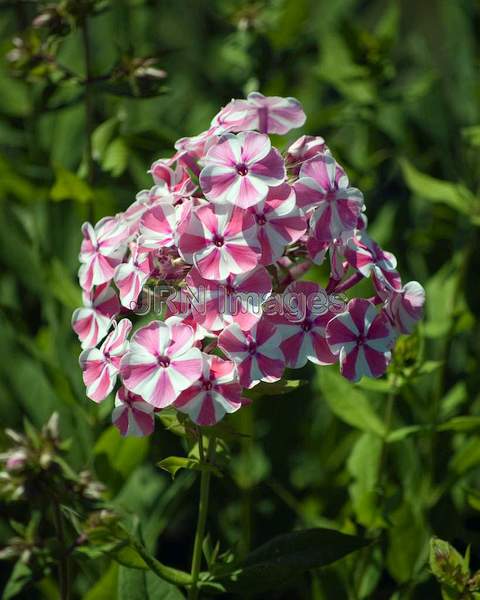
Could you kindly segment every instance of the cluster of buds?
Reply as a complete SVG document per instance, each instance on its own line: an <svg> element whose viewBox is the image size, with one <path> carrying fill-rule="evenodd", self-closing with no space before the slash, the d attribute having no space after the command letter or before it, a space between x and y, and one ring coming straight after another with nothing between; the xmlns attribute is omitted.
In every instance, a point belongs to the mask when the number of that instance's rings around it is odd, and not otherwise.
<svg viewBox="0 0 480 600"><path fill-rule="evenodd" d="M60 439L58 428L58 414L54 413L40 431L27 424L25 433L19 433L9 428L4 431L11 445L0 455L0 497L8 502L25 501L34 504L42 505L51 501L51 494L54 493L58 500L76 499L86 503L100 499L104 489L101 483L94 480L89 472L84 471L77 475L68 465L63 458L69 444Z"/></svg>
<svg viewBox="0 0 480 600"><path fill-rule="evenodd" d="M213 118L210 128L196 137L177 140L173 157L155 161L150 170L154 187L141 191L127 211L82 227L79 280L83 289L84 306L76 310L71 321L84 349L79 358L88 397L101 403L119 383L112 420L123 435L144 435L153 432L155 411L171 406L187 414L196 425L213 425L246 402L241 389L281 380L285 367L301 368L309 361L320 366L339 363L341 373L352 381L384 374L397 336L411 331L423 312L424 290L417 282L402 283L394 255L381 249L368 235L363 193L350 185L348 177L321 137L302 136L282 154L272 145L269 134L282 135L305 124L305 114L298 100L251 93L246 100L233 100ZM145 326L145 302L160 289L169 291L157 315ZM331 272L324 286L300 279L311 266L325 263ZM373 285L370 298L348 298L345 293L367 277ZM142 314L142 324L132 335L132 322Z"/></svg>

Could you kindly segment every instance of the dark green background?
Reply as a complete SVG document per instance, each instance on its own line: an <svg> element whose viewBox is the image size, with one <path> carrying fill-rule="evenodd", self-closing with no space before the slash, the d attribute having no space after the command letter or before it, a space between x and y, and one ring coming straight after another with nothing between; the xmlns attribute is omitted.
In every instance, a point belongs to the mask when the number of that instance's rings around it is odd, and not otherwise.
<svg viewBox="0 0 480 600"><path fill-rule="evenodd" d="M479 304L480 240L480 96L478 32L480 13L476 0L370 0L179 1L117 0L89 19L93 77L109 74L122 57L158 57L157 65L167 73L161 94L146 98L114 95L109 85L92 84L95 170L92 186L86 185L86 127L83 85L63 82L45 58L16 76L5 57L12 48L12 37L26 32L41 3L0 1L0 370L0 424L21 430L24 416L39 428L55 410L59 412L62 436L73 439L68 459L75 469L92 467L109 488L110 498L141 519L149 544L163 561L188 570L195 522L197 489L191 473L184 472L173 481L153 465L158 459L183 452L179 440L160 426L149 441L126 442L121 456L119 437L109 428L110 398L101 407L86 399L77 360L80 347L70 329L70 317L81 296L76 278L81 223L93 214L95 219L126 209L138 190L152 185L147 170L154 159L171 155L176 138L202 132L222 105L253 90L299 98L308 116L304 128L276 141L281 149L303 132L323 136L354 184L364 191L371 234L385 249L395 252L404 281L416 279L427 288L426 318L414 336L400 341L406 383L395 399L392 430L403 430L386 447L382 478L385 489L381 540L368 560L367 574L360 583L361 558L357 554L326 570L301 577L292 591L274 593L272 597L329 599L358 598L439 598L439 592L427 566L428 540L433 533L451 541L462 551L472 543L472 566L480 567L479 426L475 419L453 426L451 419L459 415L480 415ZM253 546L296 527L325 526L361 534L378 526L372 520L378 462L382 443L378 433L389 385L342 386L331 370L311 368L301 373L310 383L292 394L262 398L233 418L237 426L253 434L253 440L232 446L233 457L227 476L215 482L209 527L224 551L236 543ZM76 571L75 593L86 600L117 597L117 570L102 558ZM84 50L79 29L53 42L55 60L81 78L84 74ZM27 518L3 504L0 538L3 542L12 535L6 517ZM114 445L115 477L97 457L102 446ZM23 598L56 598L50 584L45 581ZM102 597L86 593L97 582ZM4 581L11 564L2 563Z"/></svg>

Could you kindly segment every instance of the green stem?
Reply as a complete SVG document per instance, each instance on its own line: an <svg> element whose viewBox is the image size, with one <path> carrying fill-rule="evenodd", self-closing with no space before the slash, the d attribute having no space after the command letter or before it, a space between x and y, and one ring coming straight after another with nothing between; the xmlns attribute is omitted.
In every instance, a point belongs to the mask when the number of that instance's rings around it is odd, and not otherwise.
<svg viewBox="0 0 480 600"><path fill-rule="evenodd" d="M150 569L160 578L176 585L187 586L193 582L190 574L184 572L165 565L153 557L140 542L133 538L129 538L129 542L135 549L145 562Z"/></svg>
<svg viewBox="0 0 480 600"><path fill-rule="evenodd" d="M198 580L201 566L202 548L203 540L205 536L205 531L208 508L211 471L207 469L201 470L200 492L198 516L194 545L191 570L191 585L189 593L189 600L197 600L198 596ZM203 447L202 433L199 430L199 450L200 462L203 464L213 462L215 452L216 440L214 436L210 438L207 451L207 457L205 460L205 453Z"/></svg>
<svg viewBox="0 0 480 600"><path fill-rule="evenodd" d="M387 470L384 468L387 456L387 450L388 444L387 439L391 429L394 403L397 393L397 378L394 374L391 381L391 388L388 396L383 419L385 431L382 441L375 486L380 495L375 513L372 520L373 525L368 528L367 532L367 536L376 533L375 522L378 515L383 511L385 494L384 493L384 487ZM362 554L359 561L357 571L358 574L357 579L358 585L353 590L356 599L360 597L365 577L367 572L367 568L371 561L371 557L375 546L371 544L363 550Z"/></svg>
<svg viewBox="0 0 480 600"><path fill-rule="evenodd" d="M66 546L63 519L58 501L54 500L52 504L53 519L59 543L60 551L61 555L58 564L58 570L60 589L60 594L61 600L70 600L70 567L67 549Z"/></svg>

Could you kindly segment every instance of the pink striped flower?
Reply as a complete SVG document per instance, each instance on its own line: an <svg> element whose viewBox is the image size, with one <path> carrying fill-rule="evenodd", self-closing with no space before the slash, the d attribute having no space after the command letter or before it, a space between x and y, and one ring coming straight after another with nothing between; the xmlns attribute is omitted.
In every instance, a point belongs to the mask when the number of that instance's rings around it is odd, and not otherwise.
<svg viewBox="0 0 480 600"><path fill-rule="evenodd" d="M404 285L400 291L395 290L390 293L385 307L385 311L392 323L400 333L407 334L412 333L417 322L422 318L425 299L425 290L417 281L411 281Z"/></svg>
<svg viewBox="0 0 480 600"><path fill-rule="evenodd" d="M348 269L348 263L345 259L345 254L346 242L342 237L329 241L323 241L310 237L307 241L306 246L309 254L312 260L315 264L323 264L328 250L330 262L330 277L336 280L340 281Z"/></svg>
<svg viewBox="0 0 480 600"><path fill-rule="evenodd" d="M115 406L112 415L112 423L119 431L122 436L127 437L127 436L138 437L147 436L153 434L155 421L154 412L154 407L147 403L139 396L129 391L123 385L117 392L115 399Z"/></svg>
<svg viewBox="0 0 480 600"><path fill-rule="evenodd" d="M124 220L119 217L105 217L96 224L94 229L90 223L84 223L82 227L83 239L80 252L79 259L82 264L79 271L80 284L84 290L90 291L94 286L109 282L113 277L116 266L121 262L125 254L127 246L127 240L129 233L128 226Z"/></svg>
<svg viewBox="0 0 480 600"><path fill-rule="evenodd" d="M305 210L314 209L311 221L311 229L316 239L328 241L339 237L345 232L355 230L363 205L363 195L358 189L350 187L348 179L344 171L328 153L311 159L302 165L300 172L300 177L294 185L298 205Z"/></svg>
<svg viewBox="0 0 480 600"><path fill-rule="evenodd" d="M258 92L253 92L248 95L247 100L250 105L255 109L257 121L254 128L263 133L284 135L292 129L302 127L306 120L306 116L299 101L291 97L284 98L275 96L267 97Z"/></svg>
<svg viewBox="0 0 480 600"><path fill-rule="evenodd" d="M279 185L285 179L285 169L282 157L278 151L272 147L268 136L254 132L247 132L236 134L224 134L209 150L204 160L205 166L200 174L200 185L207 199L214 203L229 203L244 208L254 205L267 196L269 186Z"/></svg>
<svg viewBox="0 0 480 600"><path fill-rule="evenodd" d="M298 175L302 164L315 156L330 153L323 137L317 136L303 135L288 148L285 160L287 168L289 168L294 175Z"/></svg>
<svg viewBox="0 0 480 600"><path fill-rule="evenodd" d="M128 342L127 338L132 326L131 322L127 319L122 319L114 329L107 337L100 348L92 348L85 350L80 354L79 362L83 372L83 379L87 389L87 396L96 402L100 402L107 397L112 390L115 384L119 370L121 360L128 348Z"/></svg>
<svg viewBox="0 0 480 600"><path fill-rule="evenodd" d="M119 290L120 300L123 306L133 311L137 306L137 299L141 292L143 287L153 270L152 262L150 254L144 252L135 244L128 262L120 264L116 269L114 279L116 285Z"/></svg>
<svg viewBox="0 0 480 600"><path fill-rule="evenodd" d="M188 197L194 192L197 186L193 182L190 177L186 168L176 160L166 159L159 159L152 164L150 172L156 184L160 186L164 186L165 190L176 199L182 197ZM175 168L171 167L175 164Z"/></svg>
<svg viewBox="0 0 480 600"><path fill-rule="evenodd" d="M211 124L216 133L256 130L262 133L283 135L292 129L300 127L305 123L306 116L299 101L291 97L284 98L275 96L267 97L258 92L253 92L248 95L247 100L233 100L223 108L214 118Z"/></svg>
<svg viewBox="0 0 480 600"><path fill-rule="evenodd" d="M276 324L282 337L281 349L286 359L286 366L293 368L301 368L309 361L321 365L335 364L336 358L330 350L325 337L325 327L334 314L329 309L327 294L318 284L312 282L300 281L290 284L279 298L275 310L269 310L269 319Z"/></svg>
<svg viewBox="0 0 480 600"><path fill-rule="evenodd" d="M103 284L89 292L83 291L83 298L84 306L75 310L72 316L72 328L78 336L81 342L82 350L96 346L107 334L110 328L112 321L119 313L121 309L119 301L115 291L111 288L109 284Z"/></svg>
<svg viewBox="0 0 480 600"><path fill-rule="evenodd" d="M186 290L191 299L193 312L198 323L208 331L215 332L223 328L230 323L236 322L243 328L247 329L251 327L260 319L262 311L262 303L270 297L272 286L270 275L263 266L257 266L256 268L244 274L228 276L224 282L203 279L196 269L192 269L186 279L187 286Z"/></svg>
<svg viewBox="0 0 480 600"><path fill-rule="evenodd" d="M215 126L195 136L182 138L176 141L175 148L179 153L184 153L188 156L200 159L204 157L212 145L215 144L218 138L215 134L216 130Z"/></svg>
<svg viewBox="0 0 480 600"><path fill-rule="evenodd" d="M386 299L390 291L401 291L401 281L399 273L396 269L397 263L395 256L391 253L383 250L372 240L364 232L360 238L356 237L351 238L348 242L345 249L345 257L350 265L366 277L372 276L372 280L377 292L382 299Z"/></svg>
<svg viewBox="0 0 480 600"><path fill-rule="evenodd" d="M283 255L286 246L298 240L305 232L307 228L306 220L302 212L296 205L295 193L292 187L285 183L270 189L266 198L248 210L254 214L257 226L257 233L262 252L260 262L265 265L270 265Z"/></svg>
<svg viewBox="0 0 480 600"><path fill-rule="evenodd" d="M180 411L188 414L191 420L200 425L213 425L222 419L226 413L233 413L241 407L244 400L241 396L242 387L239 382L235 366L233 362L211 355L202 354L203 360L203 368L200 376L190 387L181 393L175 403L175 407Z"/></svg>
<svg viewBox="0 0 480 600"><path fill-rule="evenodd" d="M232 99L228 104L219 111L211 121L211 130L218 135L228 132L237 132L255 129L256 110L253 106L249 104L247 100L241 99Z"/></svg>
<svg viewBox="0 0 480 600"><path fill-rule="evenodd" d="M173 203L174 198L165 187L156 185L149 189L141 190L136 196L136 200L127 209L123 214L123 220L128 224L130 237L137 235L139 233L141 220L144 213L154 207L160 202L164 202Z"/></svg>
<svg viewBox="0 0 480 600"><path fill-rule="evenodd" d="M178 245L181 256L189 264L194 264L202 276L207 279L224 280L231 274L245 273L253 269L258 263L260 251L259 243L256 236L256 228L254 216L238 207L230 207L205 205L192 210L190 217L180 233Z"/></svg>
<svg viewBox="0 0 480 600"><path fill-rule="evenodd" d="M192 299L186 289L180 288L173 293L165 302L165 319L172 317L176 317L177 321L182 323L191 327L193 331L194 341L197 342L203 340L210 333L200 324L202 320L201 315L197 312L193 306Z"/></svg>
<svg viewBox="0 0 480 600"><path fill-rule="evenodd" d="M218 345L237 366L240 382L243 387L250 388L262 381L270 383L277 381L281 378L285 367L285 358L280 347L282 340L280 333L274 324L265 319L261 319L247 331L242 330L237 323L233 323L223 330L219 336Z"/></svg>
<svg viewBox="0 0 480 600"><path fill-rule="evenodd" d="M129 390L139 395L146 401L156 408L162 408L171 405L182 391L191 386L202 373L202 361L200 349L193 347L194 339L192 328L173 317L169 317L165 322L155 321L140 329L133 335L130 346L121 363L121 373L124 384Z"/></svg>
<svg viewBox="0 0 480 600"><path fill-rule="evenodd" d="M391 349L395 340L395 334L384 311L378 312L370 300L355 298L348 303L346 311L333 318L326 327L327 340L331 350L334 354L339 356L341 374L352 381L358 381L362 376L375 377L380 377L385 371L391 359Z"/></svg>
<svg viewBox="0 0 480 600"><path fill-rule="evenodd" d="M140 236L138 239L138 245L144 249L149 250L155 250L164 247L170 247L174 245L174 241L177 222L177 212L173 204L163 201L144 213L141 219L140 228Z"/></svg>

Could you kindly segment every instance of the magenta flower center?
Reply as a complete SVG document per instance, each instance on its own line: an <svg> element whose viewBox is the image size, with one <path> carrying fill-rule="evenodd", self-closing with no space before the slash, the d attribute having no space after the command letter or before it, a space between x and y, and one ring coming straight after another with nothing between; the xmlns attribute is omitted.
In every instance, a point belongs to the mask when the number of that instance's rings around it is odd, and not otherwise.
<svg viewBox="0 0 480 600"><path fill-rule="evenodd" d="M213 385L211 381L209 380L204 380L203 383L202 388L207 391L209 391L212 389Z"/></svg>
<svg viewBox="0 0 480 600"><path fill-rule="evenodd" d="M366 339L364 335L361 334L357 336L357 345L361 346L362 345L365 343Z"/></svg>
<svg viewBox="0 0 480 600"><path fill-rule="evenodd" d="M312 322L307 319L302 323L302 330L305 332L309 332L312 328Z"/></svg>
<svg viewBox="0 0 480 600"><path fill-rule="evenodd" d="M224 239L222 236L216 235L215 235L212 240L214 245L218 247L222 247L224 244Z"/></svg>
<svg viewBox="0 0 480 600"><path fill-rule="evenodd" d="M256 221L259 226L264 226L266 223L266 219L264 215L262 214L256 214L255 217L256 217Z"/></svg>
<svg viewBox="0 0 480 600"><path fill-rule="evenodd" d="M236 167L237 173L241 176L246 176L248 173L248 168L246 164L242 163L241 164L237 164Z"/></svg>
<svg viewBox="0 0 480 600"><path fill-rule="evenodd" d="M331 202L336 200L336 191L328 191L325 197L325 198L327 202Z"/></svg>
<svg viewBox="0 0 480 600"><path fill-rule="evenodd" d="M163 356L163 355L157 357L157 363L159 367L165 368L169 367L170 363L170 358L167 356Z"/></svg>

